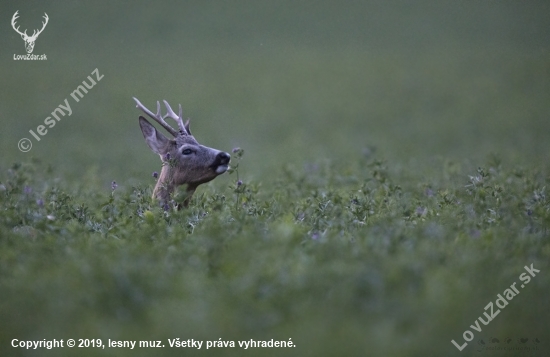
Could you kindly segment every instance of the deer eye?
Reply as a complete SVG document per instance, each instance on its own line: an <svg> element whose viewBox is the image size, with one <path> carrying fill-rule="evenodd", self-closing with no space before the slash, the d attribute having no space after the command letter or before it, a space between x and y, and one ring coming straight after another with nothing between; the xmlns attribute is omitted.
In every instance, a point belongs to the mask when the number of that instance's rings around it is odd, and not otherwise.
<svg viewBox="0 0 550 357"><path fill-rule="evenodd" d="M193 151L191 149L187 148L188 149L184 149L182 152L183 155L190 155Z"/></svg>

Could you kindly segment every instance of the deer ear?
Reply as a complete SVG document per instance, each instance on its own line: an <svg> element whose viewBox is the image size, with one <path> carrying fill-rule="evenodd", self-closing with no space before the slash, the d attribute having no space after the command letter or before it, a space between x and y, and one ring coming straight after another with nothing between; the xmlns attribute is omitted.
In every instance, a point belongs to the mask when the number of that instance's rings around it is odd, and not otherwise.
<svg viewBox="0 0 550 357"><path fill-rule="evenodd" d="M168 152L170 147L171 141L162 134L158 132L152 124L147 121L144 117L140 116L139 121L140 127L146 142L153 152L163 156Z"/></svg>

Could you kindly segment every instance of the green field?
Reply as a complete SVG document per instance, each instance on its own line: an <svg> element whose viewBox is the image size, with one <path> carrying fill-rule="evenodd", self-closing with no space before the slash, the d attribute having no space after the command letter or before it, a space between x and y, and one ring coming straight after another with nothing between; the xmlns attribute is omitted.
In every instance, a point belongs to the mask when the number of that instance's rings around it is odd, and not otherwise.
<svg viewBox="0 0 550 357"><path fill-rule="evenodd" d="M2 92L0 149L0 356L253 356L549 356L550 268L550 4L543 2L472 2L198 1L145 3L39 2L32 4L13 2L0 5L4 36L0 37ZM196 138L205 145L229 152L238 147L245 151L231 162L238 170L200 186L187 209L165 211L150 199L160 161L144 143L133 96L152 109L156 100L166 99L174 106L181 102ZM36 350L12 347L13 341L73 340L162 342L163 348L68 347ZM36 41L33 54L47 54L47 61L13 60L25 53L24 42L8 23L17 9L21 28L39 28L45 11L50 21ZM72 111L37 139L31 134L67 99ZM96 68L101 80L77 101L70 95ZM285 348L239 347L239 341L271 341L293 342ZM202 349L168 347L176 339L202 341ZM490 302L500 312L486 325L485 309ZM29 138L33 148L24 154L17 148L20 138ZM206 347L207 341L234 343L236 347ZM465 344L464 336L473 338L461 352L451 342Z"/></svg>

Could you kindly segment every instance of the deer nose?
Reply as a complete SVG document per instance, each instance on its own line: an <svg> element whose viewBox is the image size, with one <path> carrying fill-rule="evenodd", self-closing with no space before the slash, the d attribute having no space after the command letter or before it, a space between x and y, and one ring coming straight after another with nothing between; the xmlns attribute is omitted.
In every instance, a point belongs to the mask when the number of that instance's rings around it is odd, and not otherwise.
<svg viewBox="0 0 550 357"><path fill-rule="evenodd" d="M224 152L220 152L217 156L217 160L220 164L221 165L227 165L230 161L230 156L228 153Z"/></svg>

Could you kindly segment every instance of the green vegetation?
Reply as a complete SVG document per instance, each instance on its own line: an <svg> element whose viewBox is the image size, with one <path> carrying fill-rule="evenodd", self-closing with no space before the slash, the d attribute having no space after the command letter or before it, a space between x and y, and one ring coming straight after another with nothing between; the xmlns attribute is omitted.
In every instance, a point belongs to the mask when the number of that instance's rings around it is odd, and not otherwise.
<svg viewBox="0 0 550 357"><path fill-rule="evenodd" d="M3 330L3 346L9 343L5 338L95 338L119 340L164 340L174 338L205 340L293 339L297 352L280 349L261 350L266 355L352 355L362 351L391 356L421 355L424 351L454 349L449 340L462 341L462 333L481 315L485 306L512 283L516 282L525 265L533 264L541 272L509 304L477 339L493 337L541 337L548 320L539 318L550 309L544 295L550 283L547 273L550 254L550 201L546 187L550 182L548 174L535 169L505 168L495 156L482 167L470 172L457 169L457 163L445 162L431 179L412 178L408 169L398 172L380 159L356 157L355 164L321 162L299 169L288 165L278 170L276 182L268 188L252 180L237 186L235 178L224 190L202 189L186 211L164 211L150 202L151 184L108 190L84 184L73 189L37 164L15 165L4 174L1 196L0 243ZM240 355L242 350L216 349L216 355ZM105 355L107 351L79 350L80 355ZM71 349L62 349L51 355L74 355ZM165 349L162 355L181 355L182 351ZM126 350L115 354L131 356L138 352Z"/></svg>
<svg viewBox="0 0 550 357"><path fill-rule="evenodd" d="M46 11L51 21L36 42L35 54L47 53L48 61L4 61L2 65L2 126L0 140L0 356L242 356L545 356L549 354L550 228L550 100L549 4L545 2L435 2L398 3L278 1L116 3L103 5L43 1L43 9L35 4L0 5L7 18L19 9L21 25L30 29ZM174 106L181 102L195 137L205 145L232 153L232 171L199 188L187 210L164 210L150 198L161 163L145 144L138 124L133 95L152 109L156 100L166 99ZM10 347L14 338L21 340L65 339L162 340L164 349L68 348L32 351ZM193 349L168 347L168 339L211 341L291 340L297 347L244 350L240 348ZM520 291L480 333L471 328L486 307L515 282ZM64 117L37 142L30 134L68 97L73 115ZM104 78L76 104L69 95L96 67ZM9 35L0 38L0 44L10 55L25 53L21 38L7 27ZM502 345L538 347L538 351L488 351L481 348ZM530 264L541 271L522 289L519 277ZM19 138L31 138L33 149L25 154L16 149ZM466 329L475 337L461 353L451 342L463 343Z"/></svg>

